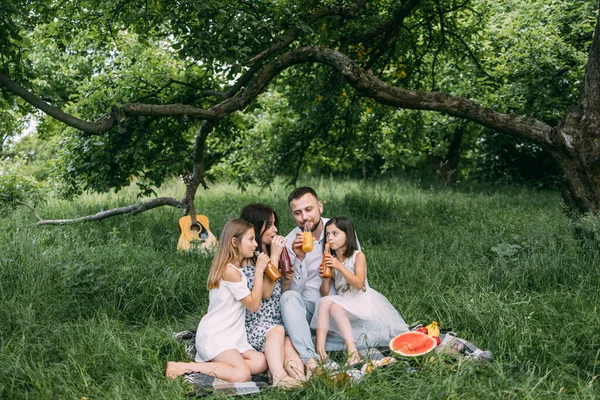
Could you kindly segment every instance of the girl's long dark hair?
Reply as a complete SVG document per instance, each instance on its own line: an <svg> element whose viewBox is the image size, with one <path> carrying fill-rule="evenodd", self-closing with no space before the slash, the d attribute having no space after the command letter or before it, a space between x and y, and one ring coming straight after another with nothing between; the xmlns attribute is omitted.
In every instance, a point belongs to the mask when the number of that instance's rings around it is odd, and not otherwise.
<svg viewBox="0 0 600 400"><path fill-rule="evenodd" d="M262 250L262 244L261 231L266 222L267 222L273 214L274 218L274 222L275 226L278 226L278 218L276 213L273 208L265 204L259 203L252 203L254 204L249 204L244 207L241 212L240 218L252 224L254 228L256 240L259 245L259 250ZM267 245L265 250L268 255L270 255L270 245Z"/></svg>
<svg viewBox="0 0 600 400"><path fill-rule="evenodd" d="M345 217L333 217L327 221L324 228L325 230L325 236L327 232L326 228L330 225L335 225L339 229L346 234L346 252L341 255L347 258L352 256L357 249L358 251L358 245L354 228L351 220Z"/></svg>

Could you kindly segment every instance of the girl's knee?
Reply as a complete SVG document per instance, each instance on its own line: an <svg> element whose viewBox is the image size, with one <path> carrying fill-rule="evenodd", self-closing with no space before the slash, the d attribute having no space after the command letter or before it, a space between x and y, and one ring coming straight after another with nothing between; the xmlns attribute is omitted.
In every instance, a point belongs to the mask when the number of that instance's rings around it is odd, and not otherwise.
<svg viewBox="0 0 600 400"><path fill-rule="evenodd" d="M343 307L336 303L333 303L330 308L330 314L333 315L345 315L345 311Z"/></svg>
<svg viewBox="0 0 600 400"><path fill-rule="evenodd" d="M324 310L329 310L333 303L331 300L326 297L325 297L320 300L319 307Z"/></svg>
<svg viewBox="0 0 600 400"><path fill-rule="evenodd" d="M266 371L267 367L267 362L264 353L258 352L251 352L253 353L243 355L246 359L246 366L250 369L250 373L260 373Z"/></svg>
<svg viewBox="0 0 600 400"><path fill-rule="evenodd" d="M251 373L250 368L246 367L240 367L235 369L230 378L231 378L231 382L246 382L250 381L251 377Z"/></svg>

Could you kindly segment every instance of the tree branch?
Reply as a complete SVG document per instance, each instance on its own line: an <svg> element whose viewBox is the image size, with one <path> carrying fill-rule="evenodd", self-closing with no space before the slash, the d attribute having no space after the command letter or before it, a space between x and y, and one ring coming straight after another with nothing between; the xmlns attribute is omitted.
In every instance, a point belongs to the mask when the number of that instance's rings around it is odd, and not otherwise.
<svg viewBox="0 0 600 400"><path fill-rule="evenodd" d="M116 119L109 115L103 117L97 122L89 122L70 115L42 100L17 83L11 80L7 75L0 73L0 83L11 92L55 119L75 128L90 133L102 133L107 131L116 124Z"/></svg>
<svg viewBox="0 0 600 400"><path fill-rule="evenodd" d="M277 69L282 68L298 63L311 61L327 64L341 72L347 82L356 89L359 96L370 97L382 104L402 108L435 111L470 120L498 131L524 137L543 146L556 146L556 143L550 140L549 135L552 130L551 126L532 117L501 113L478 105L472 101L448 94L437 92L428 92L400 89L387 84L358 66L355 62L345 55L337 51L324 48L304 47L282 55L277 60Z"/></svg>
<svg viewBox="0 0 600 400"><path fill-rule="evenodd" d="M99 212L95 214L73 219L51 220L42 219L34 208L25 203L18 201L16 202L27 207L33 212L38 220L37 225L61 225L81 222L96 221L122 214L129 214L133 215L158 207L167 205L180 208L184 208L184 202L173 198L161 197L163 198L157 198L144 203L138 203L127 206Z"/></svg>
<svg viewBox="0 0 600 400"><path fill-rule="evenodd" d="M202 184L204 189L208 189L204 176L205 166L204 160L205 156L206 141L209 135L212 131L214 127L214 123L210 121L205 120L201 125L196 136L194 148L194 158L193 165L192 184L194 196L199 184Z"/></svg>
<svg viewBox="0 0 600 400"><path fill-rule="evenodd" d="M493 82L497 84L501 83L499 81L484 70L479 61L463 38L457 34L450 30L446 30L446 32L458 40L463 46L467 52L470 58L475 64L478 70L480 71Z"/></svg>
<svg viewBox="0 0 600 400"><path fill-rule="evenodd" d="M345 7L326 7L317 10L308 16L303 22L307 25L311 25L318 20L329 16L338 15L346 17L354 17L364 6L367 0L360 0ZM297 26L295 26L285 31L276 42L250 59L246 64L252 65L274 53L286 47L294 41L302 32Z"/></svg>
<svg viewBox="0 0 600 400"><path fill-rule="evenodd" d="M215 121L243 108L256 98L277 75L287 68L299 63L316 62L326 64L338 70L347 82L355 88L359 96L372 98L382 104L400 108L436 111L473 121L494 130L524 137L538 144L551 147L557 144L548 138L552 127L532 117L505 114L480 106L469 100L443 93L407 90L394 87L384 82L358 66L353 60L341 52L326 48L312 47L304 47L283 54L269 63L253 78L248 87L230 98L208 109L204 109L182 104L159 105L145 104L128 104L110 114L114 115L123 114L155 117L186 116L190 118ZM62 121L78 120L77 124L69 124L80 129L90 129L93 133L104 132L114 125L115 118L110 116L97 123L90 123L68 116L59 110L44 103L46 111L50 108L53 118L58 112L63 116ZM25 93L17 91L30 98L30 93L21 88Z"/></svg>

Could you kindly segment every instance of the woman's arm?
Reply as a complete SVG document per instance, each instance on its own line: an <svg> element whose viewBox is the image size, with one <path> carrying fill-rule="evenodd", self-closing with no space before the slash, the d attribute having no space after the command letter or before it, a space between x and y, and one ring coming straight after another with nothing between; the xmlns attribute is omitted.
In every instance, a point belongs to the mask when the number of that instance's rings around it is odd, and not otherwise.
<svg viewBox="0 0 600 400"><path fill-rule="evenodd" d="M355 266L355 275L351 272L341 263L336 259L332 257L326 259L326 265L339 271L350 285L354 288L358 290L362 289L364 285L366 273L366 259L364 253L360 252L356 255Z"/></svg>
<svg viewBox="0 0 600 400"><path fill-rule="evenodd" d="M273 239L271 245L271 250L270 261L278 270L279 266L279 260L281 253L285 248L286 238L277 234ZM263 299L269 299L272 295L276 282L271 281L271 279L265 279L263 286ZM279 279L283 279L283 277Z"/></svg>

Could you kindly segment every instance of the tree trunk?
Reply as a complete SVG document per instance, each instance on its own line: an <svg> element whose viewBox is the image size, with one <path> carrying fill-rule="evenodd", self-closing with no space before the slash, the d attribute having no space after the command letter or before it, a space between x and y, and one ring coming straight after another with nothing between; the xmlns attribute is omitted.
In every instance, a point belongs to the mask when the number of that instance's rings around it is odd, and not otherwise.
<svg viewBox="0 0 600 400"><path fill-rule="evenodd" d="M581 107L573 107L568 110L566 115L557 130L557 135L561 135L564 139L564 145L558 149L549 149L550 153L556 161L563 174L563 181L561 187L561 194L570 215L579 215L589 213L598 214L600 210L600 129L598 122L592 118L585 118Z"/></svg>
<svg viewBox="0 0 600 400"><path fill-rule="evenodd" d="M461 125L454 133L449 146L447 154L443 157L438 156L431 154L428 155L428 160L431 167L436 174L440 185L444 187L452 186L456 184L458 176L458 172L463 134L463 129Z"/></svg>
<svg viewBox="0 0 600 400"><path fill-rule="evenodd" d="M579 106L568 109L562 122L552 133L551 137L556 142L562 144L550 150L564 174L563 191L563 197L568 208L576 214L592 213L597 215L600 211L600 9L599 12L593 40L590 48L583 89Z"/></svg>

